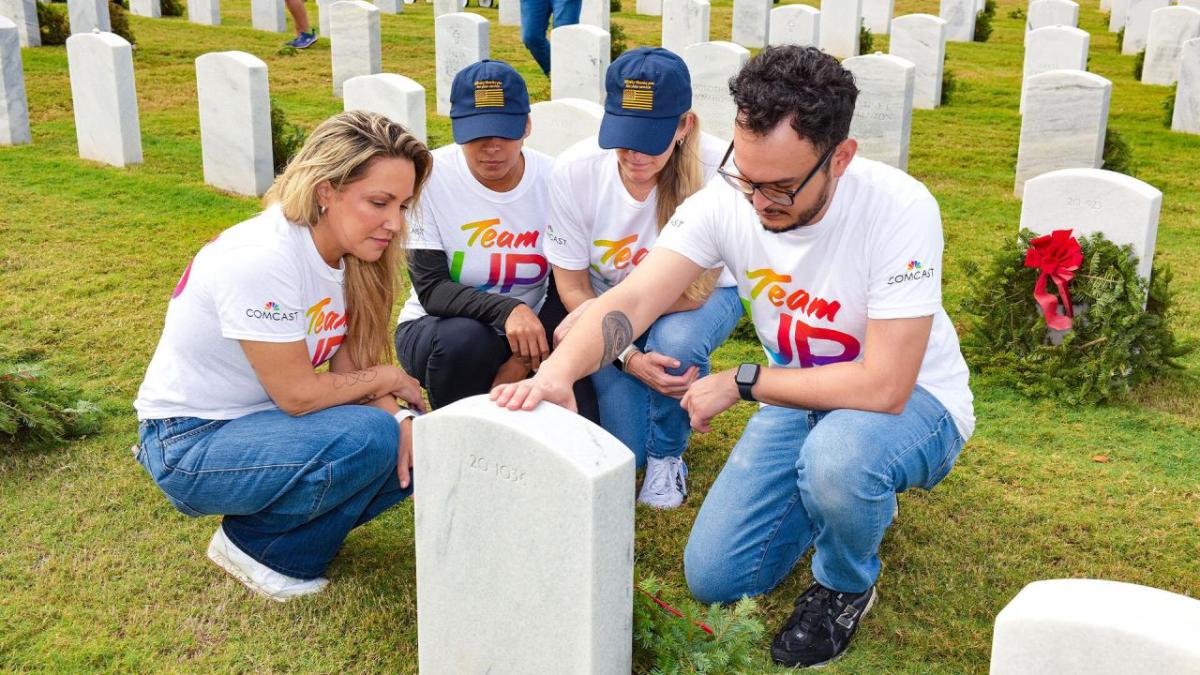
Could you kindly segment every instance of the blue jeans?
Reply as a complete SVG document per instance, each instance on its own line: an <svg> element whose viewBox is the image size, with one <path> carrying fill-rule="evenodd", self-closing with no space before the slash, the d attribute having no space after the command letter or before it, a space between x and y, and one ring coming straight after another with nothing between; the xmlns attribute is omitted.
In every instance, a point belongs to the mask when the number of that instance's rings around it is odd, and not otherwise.
<svg viewBox="0 0 1200 675"><path fill-rule="evenodd" d="M227 537L255 560L280 573L305 580L321 576L352 529L368 521L411 494L412 487L401 489L396 472L399 437L398 423L386 412L373 407L351 405L334 407L296 418L278 410L263 411L232 420L208 420L186 417L141 421L138 459L176 508L189 516L224 515L223 528Z"/></svg>
<svg viewBox="0 0 1200 675"><path fill-rule="evenodd" d="M549 76L551 69L551 50L549 41L546 36L552 12L555 28L579 23L582 0L520 0L520 12L522 41L545 74Z"/></svg>
<svg viewBox="0 0 1200 675"><path fill-rule="evenodd" d="M692 594L703 603L730 602L769 591L787 576L810 546L814 547L812 575L822 585L840 592L863 592L876 582L880 568L879 545L896 512L896 494L912 487L931 489L949 473L964 443L949 412L928 392L918 386L900 415L841 409L825 412L769 406L754 414L707 496L695 521L684 555L685 576Z"/></svg>
<svg viewBox="0 0 1200 675"><path fill-rule="evenodd" d="M690 421L679 400L658 393L636 378L609 364L591 376L598 397L601 425L634 452L639 467L644 465L647 455L657 458L682 456L690 435ZM729 337L744 311L735 287L717 288L704 305L696 310L668 314L661 317L635 342L640 349L667 355L679 361L681 366L668 372L679 375L693 365L699 366L701 378L710 372L709 356Z"/></svg>

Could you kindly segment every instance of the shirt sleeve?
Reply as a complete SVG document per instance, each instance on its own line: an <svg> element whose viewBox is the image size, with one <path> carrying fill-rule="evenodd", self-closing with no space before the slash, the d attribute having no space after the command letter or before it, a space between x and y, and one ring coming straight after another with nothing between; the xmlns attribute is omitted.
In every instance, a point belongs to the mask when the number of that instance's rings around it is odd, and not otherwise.
<svg viewBox="0 0 1200 675"><path fill-rule="evenodd" d="M942 226L938 204L931 195L917 200L888 220L875 234L867 247L871 262L868 295L868 319L893 319L923 317L935 314L942 308L942 257L944 248Z"/></svg>
<svg viewBox="0 0 1200 675"><path fill-rule="evenodd" d="M658 237L654 247L666 248L684 256L696 264L707 269L714 269L724 265L717 237L718 220L722 217L732 218L735 214L719 202L718 186L710 182L708 186L693 194L679 206Z"/></svg>
<svg viewBox="0 0 1200 675"><path fill-rule="evenodd" d="M551 264L567 270L586 270L591 262L589 239L591 224L586 221L581 211L578 198L574 196L571 181L571 170L576 164L572 162L558 162L552 171L550 181L550 208L544 243L544 254Z"/></svg>
<svg viewBox="0 0 1200 675"><path fill-rule="evenodd" d="M408 235L407 248L415 250L425 249L430 250L445 251L437 218L430 194L426 193L417 203L417 208L411 210L408 225Z"/></svg>
<svg viewBox="0 0 1200 675"><path fill-rule="evenodd" d="M279 253L264 253L258 249L246 247L222 252L219 259L211 258L207 262L215 266L207 277L209 291L223 338L283 343L304 340L306 333L301 276L298 263Z"/></svg>
<svg viewBox="0 0 1200 675"><path fill-rule="evenodd" d="M513 310L523 303L519 299L486 292L452 281L444 252L418 249L410 253L408 263L409 275L422 307L429 315L439 317L468 317L492 326L498 330L503 331L507 319Z"/></svg>

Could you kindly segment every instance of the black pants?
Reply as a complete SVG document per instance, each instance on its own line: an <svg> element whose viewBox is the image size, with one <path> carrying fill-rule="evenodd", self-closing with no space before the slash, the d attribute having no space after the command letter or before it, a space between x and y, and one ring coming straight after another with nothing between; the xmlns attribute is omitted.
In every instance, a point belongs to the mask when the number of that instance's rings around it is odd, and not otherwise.
<svg viewBox="0 0 1200 675"><path fill-rule="evenodd" d="M397 353L403 368L427 390L432 407L436 409L467 397L489 392L498 370L512 355L507 339L488 325L472 318L427 316L399 325L394 333ZM547 333L547 343L553 346L553 332L567 313L551 281L547 299L538 315ZM580 414L599 425L599 414L596 396L589 377L574 384L574 392Z"/></svg>

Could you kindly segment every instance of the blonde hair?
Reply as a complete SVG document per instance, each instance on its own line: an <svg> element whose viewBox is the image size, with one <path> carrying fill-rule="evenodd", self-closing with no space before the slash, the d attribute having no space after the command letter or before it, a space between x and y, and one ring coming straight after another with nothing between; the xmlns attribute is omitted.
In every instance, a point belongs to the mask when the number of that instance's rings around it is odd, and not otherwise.
<svg viewBox="0 0 1200 675"><path fill-rule="evenodd" d="M680 118L681 125L688 116L692 121L691 129L680 141L664 167L657 176L657 192L656 213L659 233L683 201L703 187L704 178L700 155L700 144L701 134L699 118L693 111L688 111ZM708 270L684 291L689 300L706 300L714 290L721 270Z"/></svg>
<svg viewBox="0 0 1200 675"><path fill-rule="evenodd" d="M285 217L291 222L312 228L319 219L318 186L327 181L338 191L363 178L376 158L402 158L413 162L415 174L410 210L416 202L432 168L432 158L426 146L402 126L379 114L352 110L331 117L317 127L264 196L264 205L279 204ZM407 226L393 239L376 262L366 262L349 255L345 257L345 293L347 324L345 347L357 369L394 362L394 350L391 337L390 320L407 233Z"/></svg>

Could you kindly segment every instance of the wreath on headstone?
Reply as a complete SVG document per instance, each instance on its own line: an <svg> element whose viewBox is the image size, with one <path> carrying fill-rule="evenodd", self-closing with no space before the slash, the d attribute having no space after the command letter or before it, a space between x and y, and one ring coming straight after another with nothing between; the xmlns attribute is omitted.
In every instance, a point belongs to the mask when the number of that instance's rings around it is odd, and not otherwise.
<svg viewBox="0 0 1200 675"><path fill-rule="evenodd" d="M1118 246L1100 234L1076 239L1068 229L1040 237L1024 229L1017 240L1006 244L985 267L971 261L963 264L970 288L960 307L971 320L962 342L963 352L975 372L997 378L1029 396L1054 398L1074 404L1094 404L1121 398L1139 385L1182 367L1178 360L1194 348L1176 339L1171 326L1172 314L1171 270L1155 264L1149 283L1138 274L1138 261L1130 246Z"/></svg>

